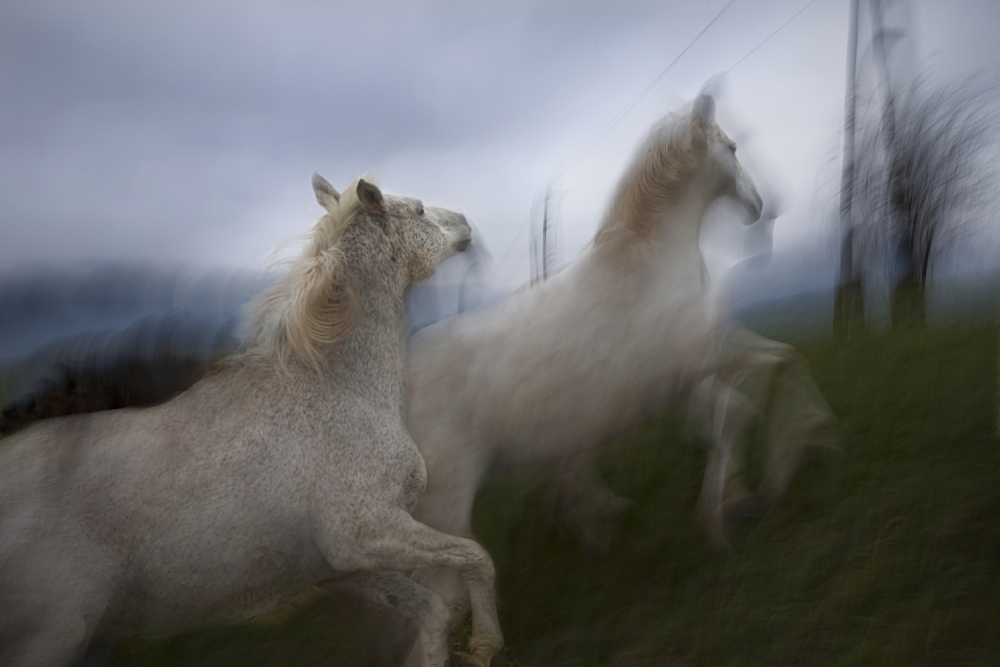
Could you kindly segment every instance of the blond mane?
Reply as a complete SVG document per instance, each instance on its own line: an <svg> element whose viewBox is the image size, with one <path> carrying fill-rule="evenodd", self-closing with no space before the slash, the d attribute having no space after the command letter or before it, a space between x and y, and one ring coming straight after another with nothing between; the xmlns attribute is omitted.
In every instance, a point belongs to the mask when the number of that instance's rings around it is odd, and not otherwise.
<svg viewBox="0 0 1000 667"><path fill-rule="evenodd" d="M304 251L291 265L287 271L276 278L272 286L253 300L248 329L248 350L270 357L283 369L293 357L318 370L323 369L326 360L319 348L345 340L356 324L358 307L339 243L343 232L361 205L357 197L358 178L339 198L339 205L320 219L310 233Z"/></svg>
<svg viewBox="0 0 1000 667"><path fill-rule="evenodd" d="M616 237L627 236L649 237L657 214L664 205L674 201L688 178L700 165L702 160L697 141L705 139L704 128L691 121L690 114L672 114L656 125L636 152L634 159L619 181L611 204L594 239L594 245L600 245Z"/></svg>

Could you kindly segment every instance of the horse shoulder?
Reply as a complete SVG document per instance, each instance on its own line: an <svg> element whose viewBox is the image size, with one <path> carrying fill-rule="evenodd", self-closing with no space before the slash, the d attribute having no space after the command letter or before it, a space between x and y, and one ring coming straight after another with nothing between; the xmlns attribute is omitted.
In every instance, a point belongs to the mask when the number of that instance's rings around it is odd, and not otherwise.
<svg viewBox="0 0 1000 667"><path fill-rule="evenodd" d="M310 490L311 523L325 536L338 535L337 545L331 547L335 570L338 562L348 563L364 552L366 543L379 538L387 525L387 512L413 512L427 485L427 469L418 449L397 415L394 422L388 415L375 415L376 419L362 419L359 415L345 421L342 429L331 438L331 447L316 457L317 464Z"/></svg>

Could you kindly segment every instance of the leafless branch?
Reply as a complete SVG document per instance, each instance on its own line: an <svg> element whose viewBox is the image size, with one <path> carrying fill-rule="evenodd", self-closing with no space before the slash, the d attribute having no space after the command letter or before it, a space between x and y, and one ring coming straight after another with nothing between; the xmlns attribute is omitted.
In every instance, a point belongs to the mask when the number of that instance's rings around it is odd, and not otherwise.
<svg viewBox="0 0 1000 667"><path fill-rule="evenodd" d="M891 268L895 248L899 250L918 284L925 285L942 250L970 231L983 217L980 210L996 180L998 114L995 110L993 91L975 91L970 83L932 88L920 80L902 94L893 96L891 104L868 104L857 128L854 187L854 255L866 274L881 273Z"/></svg>

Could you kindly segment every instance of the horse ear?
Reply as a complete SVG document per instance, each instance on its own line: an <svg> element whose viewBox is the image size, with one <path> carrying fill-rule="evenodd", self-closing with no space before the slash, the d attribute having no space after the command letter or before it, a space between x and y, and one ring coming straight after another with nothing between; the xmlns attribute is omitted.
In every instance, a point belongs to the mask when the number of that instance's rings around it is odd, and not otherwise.
<svg viewBox="0 0 1000 667"><path fill-rule="evenodd" d="M714 125L714 112L715 108L714 99L706 93L702 93L696 99L692 108L690 126L690 131L692 146L699 152L706 149L709 131Z"/></svg>
<svg viewBox="0 0 1000 667"><path fill-rule="evenodd" d="M334 209L338 207L340 195L332 185L327 180L317 173L314 173L312 177L312 184L316 198L318 203L329 212L333 212Z"/></svg>
<svg viewBox="0 0 1000 667"><path fill-rule="evenodd" d="M692 110L692 122L700 125L706 128L713 126L715 122L715 105L714 98L710 95L706 93L702 93L695 101Z"/></svg>
<svg viewBox="0 0 1000 667"><path fill-rule="evenodd" d="M369 210L376 210L381 209L383 202L383 196L379 188L375 185L363 179L359 179L356 187L356 191L358 199L365 208Z"/></svg>

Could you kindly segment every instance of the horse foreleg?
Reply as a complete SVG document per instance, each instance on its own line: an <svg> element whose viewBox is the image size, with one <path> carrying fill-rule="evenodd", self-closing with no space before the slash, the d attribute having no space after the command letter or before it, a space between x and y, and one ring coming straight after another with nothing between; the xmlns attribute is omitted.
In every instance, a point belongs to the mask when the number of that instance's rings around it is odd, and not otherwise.
<svg viewBox="0 0 1000 667"><path fill-rule="evenodd" d="M469 657L478 667L485 667L504 644L497 615L494 583L495 575L492 559L483 547L471 540L446 534L418 522L405 512L401 510L381 517L371 517L361 534L375 536L364 543L358 544L352 554L345 554L342 532L333 530L319 536L316 542L335 570L368 572L387 571L408 572L433 568L450 568L459 571L469 593L472 613L472 634L469 641ZM447 647L448 620L446 616L444 626L420 629L429 637L430 650L426 660L437 660L442 646ZM444 662L426 662L439 665Z"/></svg>
<svg viewBox="0 0 1000 667"><path fill-rule="evenodd" d="M835 417L809 376L803 374L794 378L784 386L785 396L776 397L779 401L784 398L784 409L789 415L780 415L772 421L768 440L769 454L758 493L766 503L772 504L785 494L806 451L811 450L819 452L840 453L833 432Z"/></svg>
<svg viewBox="0 0 1000 667"><path fill-rule="evenodd" d="M729 520L745 510L747 505L753 501L753 496L747 491L743 481L741 467L734 456L735 446L744 439L753 415L752 405L748 398L736 389L736 383L723 383L712 380L715 384L710 393L712 400L711 434L710 438L709 457L697 506L698 519L712 543L720 547L727 547L726 526Z"/></svg>
<svg viewBox="0 0 1000 667"><path fill-rule="evenodd" d="M806 449L817 446L825 451L839 451L832 433L836 418L819 389L808 374L807 364L795 348L787 344L765 338L743 328L731 332L724 340L720 376L733 386L739 388L744 378L752 372L770 372L769 388L764 392L754 397L758 412L766 425L768 458L758 494L765 503L773 503L785 493Z"/></svg>
<svg viewBox="0 0 1000 667"><path fill-rule="evenodd" d="M446 451L447 455L427 456L428 478L426 490L413 514L415 520L449 535L472 538L471 519L474 501L486 468L478 455L482 448L465 448L441 446L441 443L466 442L459 434L444 438L440 435L428 448L436 452ZM460 572L450 568L432 568L415 571L412 578L438 594L452 613L452 620L461 619L470 609L469 595Z"/></svg>
<svg viewBox="0 0 1000 667"><path fill-rule="evenodd" d="M357 573L350 577L323 582L320 586L330 592L352 594L383 609L399 613L414 624L418 631L416 640L408 651L407 666L435 665L444 664L448 658L447 639L450 613L438 594L397 572Z"/></svg>

